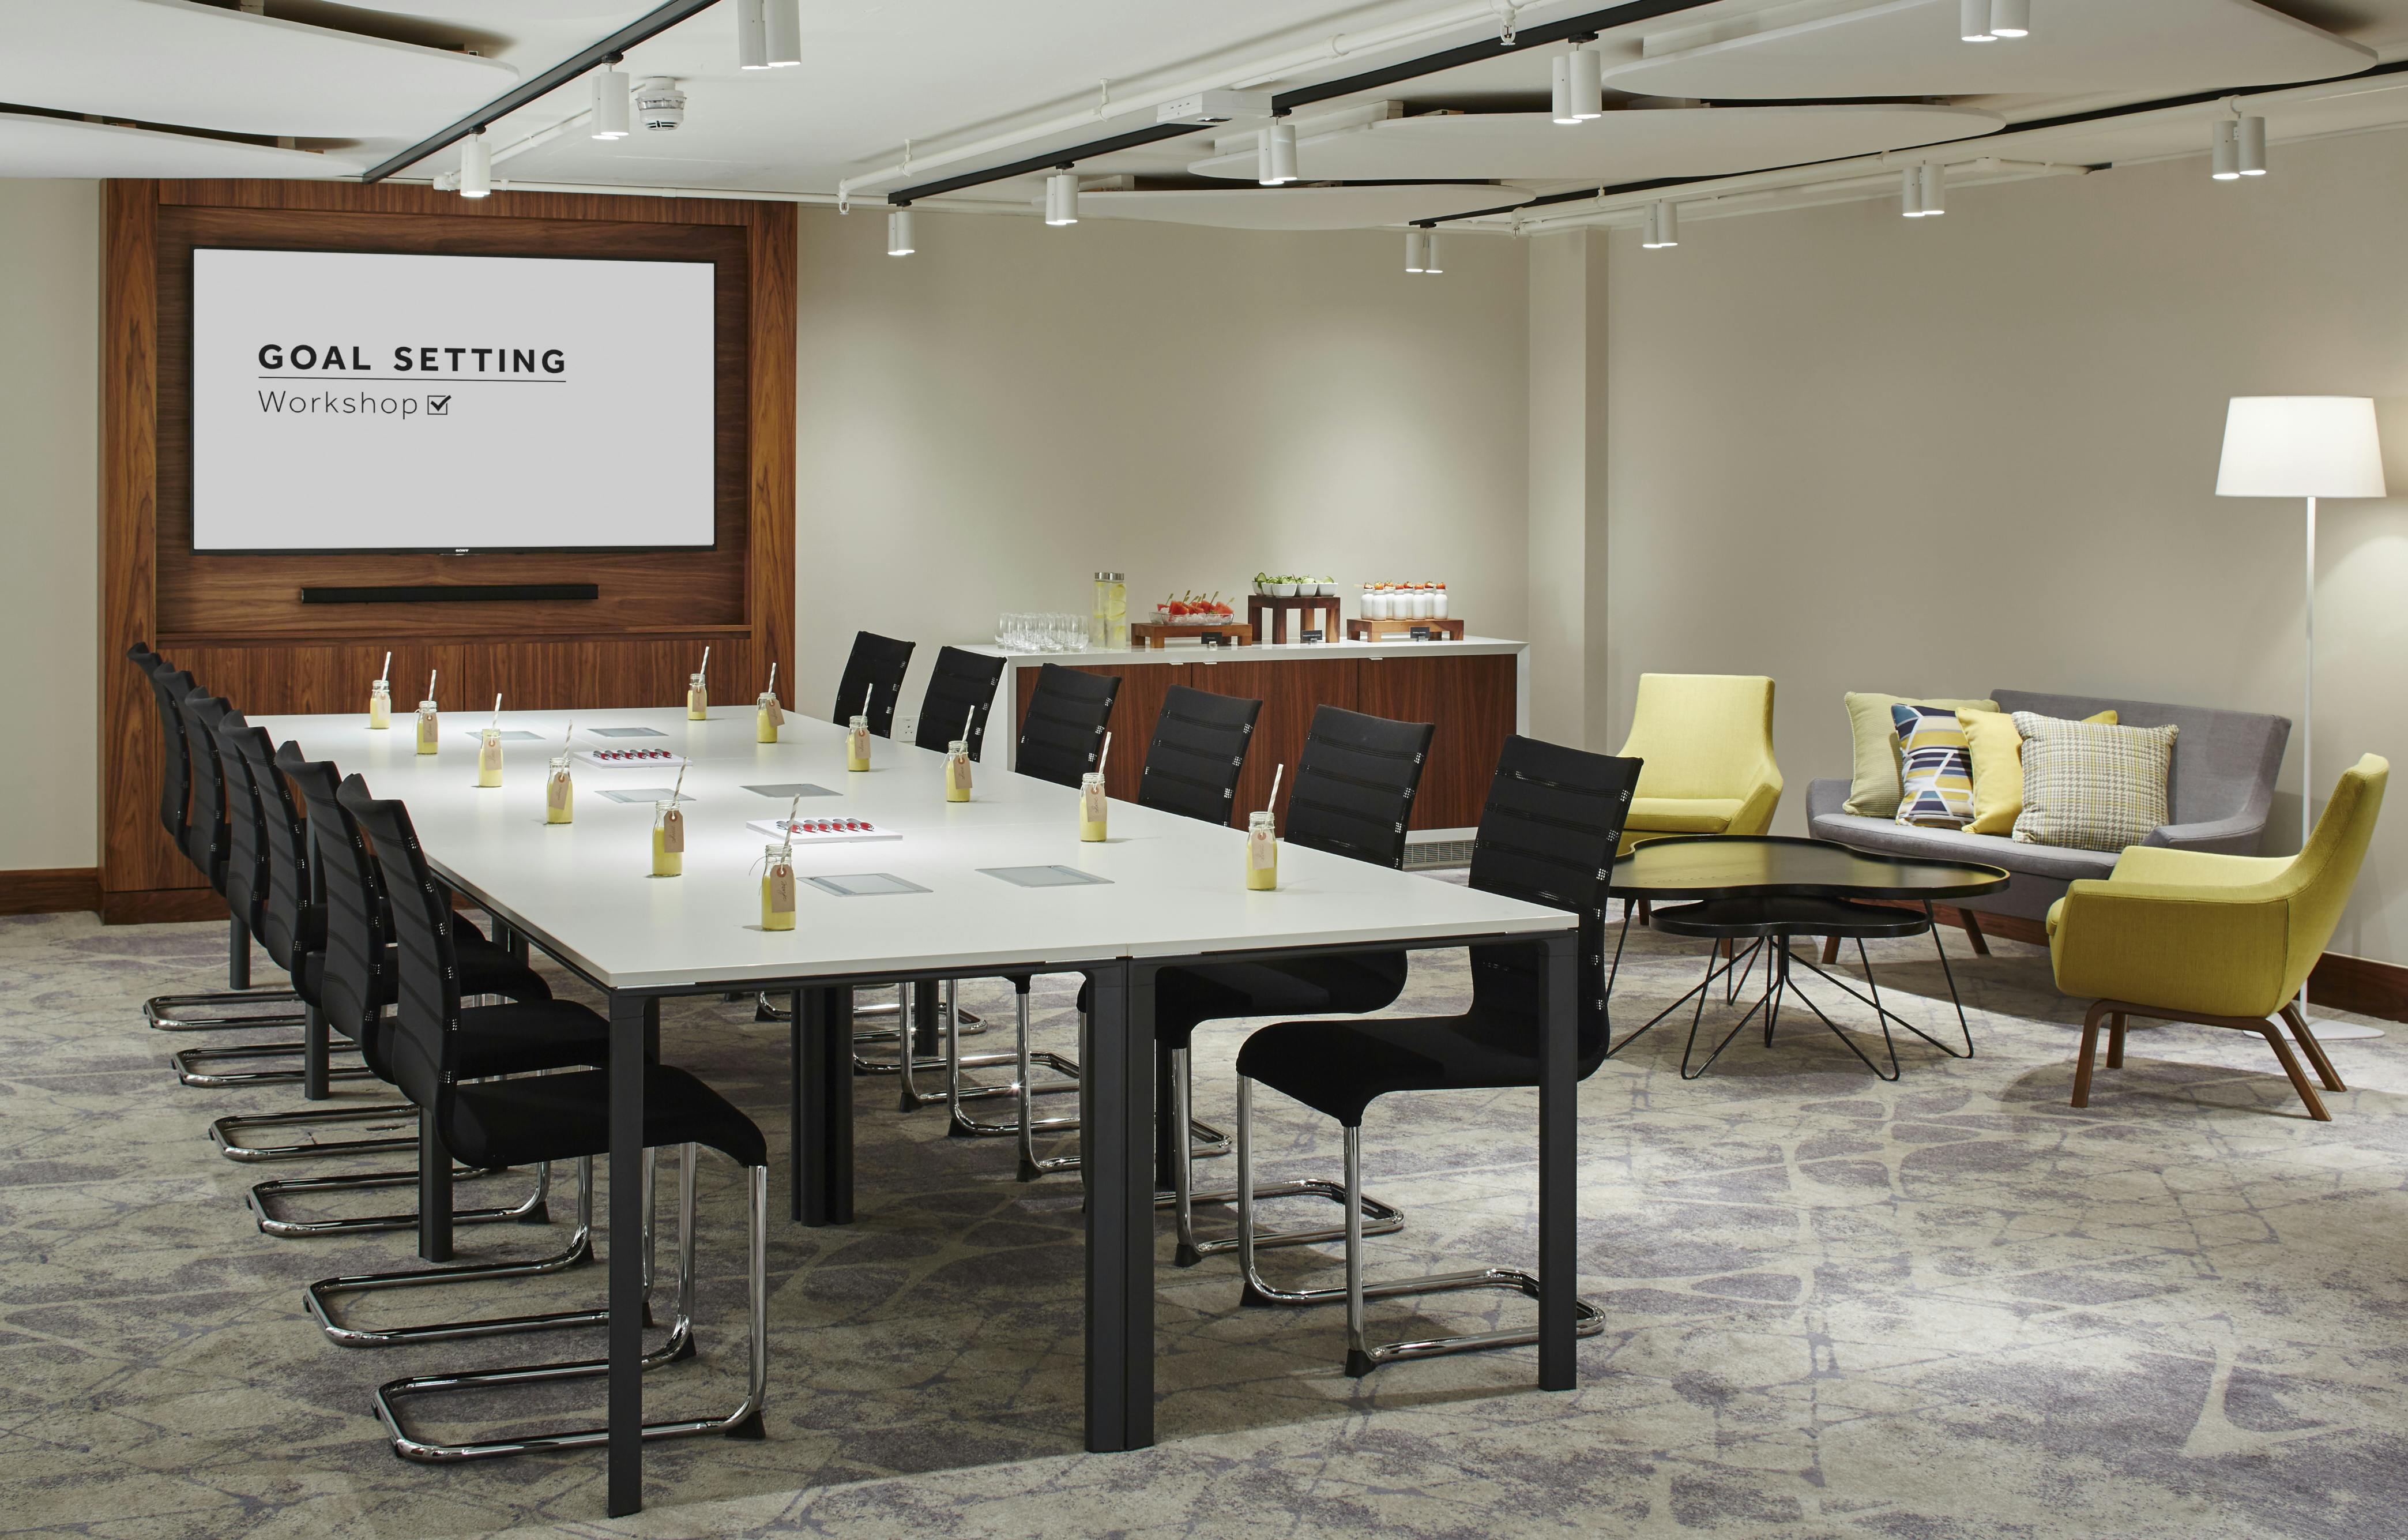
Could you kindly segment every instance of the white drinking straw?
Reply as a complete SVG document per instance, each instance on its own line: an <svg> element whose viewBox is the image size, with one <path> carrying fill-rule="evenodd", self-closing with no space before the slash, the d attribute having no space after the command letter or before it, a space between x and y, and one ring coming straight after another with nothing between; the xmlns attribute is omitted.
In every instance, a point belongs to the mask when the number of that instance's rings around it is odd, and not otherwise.
<svg viewBox="0 0 2408 1540"><path fill-rule="evenodd" d="M710 647L707 645L703 656L699 671L707 675L709 655L710 657Z"/></svg>
<svg viewBox="0 0 2408 1540"><path fill-rule="evenodd" d="M672 793L672 808L681 800L682 778L685 769L685 765L681 765Z"/></svg>
<svg viewBox="0 0 2408 1540"><path fill-rule="evenodd" d="M790 802L789 817L785 822L784 833L785 837L781 856L781 861L790 860L792 842L799 803L799 794L796 794Z"/></svg>
<svg viewBox="0 0 2408 1540"><path fill-rule="evenodd" d="M573 747L573 719L568 725L565 733L564 743L564 754L568 753Z"/></svg>
<svg viewBox="0 0 2408 1540"><path fill-rule="evenodd" d="M389 681L390 666L392 653L389 651L385 654L383 667L380 672L379 683L385 683Z"/></svg>
<svg viewBox="0 0 2408 1540"><path fill-rule="evenodd" d="M963 737L966 742L971 736L978 713L977 707L973 704L966 719Z"/></svg>
<svg viewBox="0 0 2408 1540"><path fill-rule="evenodd" d="M431 700L436 699L436 684L439 670L431 669L429 684L427 688L427 693L424 698Z"/></svg>
<svg viewBox="0 0 2408 1540"><path fill-rule="evenodd" d="M1096 774L1102 774L1108 760L1112 735L1108 731L1105 735L1096 768Z"/></svg>
<svg viewBox="0 0 2408 1540"><path fill-rule="evenodd" d="M1268 814L1272 809L1283 772L1283 762L1275 769L1274 781L1264 812Z"/></svg>
<svg viewBox="0 0 2408 1540"><path fill-rule="evenodd" d="M502 702L503 697L501 693L497 693L493 710L493 719L489 727L497 730L498 725L498 716Z"/></svg>
<svg viewBox="0 0 2408 1540"><path fill-rule="evenodd" d="M775 696L775 685L777 670L777 664L773 661L769 676L767 693L774 699Z"/></svg>

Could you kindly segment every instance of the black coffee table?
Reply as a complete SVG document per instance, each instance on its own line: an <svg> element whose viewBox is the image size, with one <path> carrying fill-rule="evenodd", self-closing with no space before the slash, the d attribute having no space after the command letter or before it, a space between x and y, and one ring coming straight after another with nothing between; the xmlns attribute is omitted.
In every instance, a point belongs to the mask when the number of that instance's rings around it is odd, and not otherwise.
<svg viewBox="0 0 2408 1540"><path fill-rule="evenodd" d="M1895 1081L1900 1072L1890 1028L1893 1022L1952 1057L1971 1058L1974 1048L1949 962L1932 924L1934 903L1982 896L2005 887L2011 874L1996 867L1863 853L1830 842L1787 837L1676 836L1643 842L1615 862L1610 894L1625 901L1623 924L1606 986L1610 1000L1635 908L1645 902L1659 932L1713 940L1705 975L1698 984L1607 1051L1614 1055L1693 1000L1697 1001L1680 1071L1684 1079L1698 1078L1749 1023L1761 1015L1764 1041L1770 1046L1783 1005L1794 996L1879 1078ZM1962 1051L1938 1040L1883 1004L1864 942L1909 937L1932 933L1963 1040ZM1799 965L1870 1010L1881 1028L1888 1061L1886 1074L1799 986L1793 970ZM1716 983L1724 985L1727 1003L1734 1002L1759 957L1767 964L1763 993L1693 1070L1691 1066L1708 998ZM1856 943L1868 994L1790 946L1799 935Z"/></svg>

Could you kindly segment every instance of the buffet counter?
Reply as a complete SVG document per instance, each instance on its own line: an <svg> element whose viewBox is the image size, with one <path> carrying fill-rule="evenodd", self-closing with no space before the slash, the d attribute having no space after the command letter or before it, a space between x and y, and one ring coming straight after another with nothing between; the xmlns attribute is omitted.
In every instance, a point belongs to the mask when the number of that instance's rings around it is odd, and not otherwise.
<svg viewBox="0 0 2408 1540"><path fill-rule="evenodd" d="M1276 765L1295 766L1315 709L1326 704L1392 718L1434 723L1436 729L1412 826L1415 842L1469 839L1485 801L1488 784L1505 740L1527 724L1527 642L1469 636L1459 640L1359 641L1212 647L1192 644L1077 653L1022 653L986 644L966 648L1010 663L989 746L1015 744L1019 718L1044 663L1120 676L1123 682L1111 727L1115 745L1106 774L1112 797L1135 800L1145 752L1167 690L1173 684L1265 701L1231 822L1242 828L1246 812L1262 807Z"/></svg>

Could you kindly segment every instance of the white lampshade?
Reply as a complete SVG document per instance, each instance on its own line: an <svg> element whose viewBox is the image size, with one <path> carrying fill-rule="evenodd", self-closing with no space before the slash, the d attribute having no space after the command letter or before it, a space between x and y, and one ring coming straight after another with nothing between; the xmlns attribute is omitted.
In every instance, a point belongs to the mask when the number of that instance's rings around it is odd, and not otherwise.
<svg viewBox="0 0 2408 1540"><path fill-rule="evenodd" d="M2230 398L2216 491L2222 497L2348 498L2387 497L2372 398L2335 396L2253 396Z"/></svg>

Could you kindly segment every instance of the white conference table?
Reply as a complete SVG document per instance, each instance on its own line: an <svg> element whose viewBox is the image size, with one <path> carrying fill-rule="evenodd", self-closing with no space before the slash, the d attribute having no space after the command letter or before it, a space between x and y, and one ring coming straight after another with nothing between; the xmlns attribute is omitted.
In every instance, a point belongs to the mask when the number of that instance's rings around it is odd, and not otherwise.
<svg viewBox="0 0 2408 1540"><path fill-rule="evenodd" d="M437 756L416 755L412 719L397 710L393 729L369 730L364 715L252 717L277 741L365 777L374 795L405 800L429 861L444 881L608 996L612 1066L640 1064L665 996L759 989L794 996L790 1212L806 1225L851 1221L853 986L1035 971L1082 972L1094 986L1081 1104L1086 1223L1086 1448L1110 1452L1153 1442L1153 1265L1155 1181L1154 977L1165 967L1211 959L1523 942L1545 951L1547 982L1540 1103L1540 1385L1553 1390L1573 1386L1575 915L1283 843L1276 892L1243 888L1243 833L1115 800L1107 842L1079 841L1077 791L981 764L971 802L944 801L941 755L878 739L869 772L846 771L841 727L789 714L779 744L757 744L751 705L718 705L698 724L679 708L502 713L505 761L502 787L475 787L476 738L487 713L446 713ZM640 1507L641 1248L609 1247L609 1513ZM603 792L670 787L676 770L575 768L575 822L544 824L544 772L573 721L579 749L652 747L685 755L683 875L650 877L652 802L614 802ZM803 798L800 815L865 817L900 839L794 848L798 914L792 932L760 928L758 869L767 839L746 823L783 815L789 799L746 788L798 784L835 794ZM610 1233L641 1231L642 1074L611 1076ZM926 890L841 898L810 878L885 873ZM985 870L1053 865L1105 879L1094 885L1021 887ZM602 738L611 728L649 728L658 737Z"/></svg>

